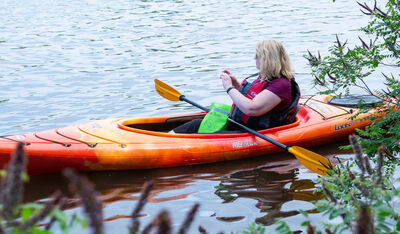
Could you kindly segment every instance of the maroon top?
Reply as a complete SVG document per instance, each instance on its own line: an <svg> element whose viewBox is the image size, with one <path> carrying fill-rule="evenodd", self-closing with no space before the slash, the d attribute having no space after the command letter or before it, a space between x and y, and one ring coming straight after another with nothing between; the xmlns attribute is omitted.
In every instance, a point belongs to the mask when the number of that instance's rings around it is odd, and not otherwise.
<svg viewBox="0 0 400 234"><path fill-rule="evenodd" d="M278 96L281 100L281 102L273 109L277 111L282 111L290 106L292 97L291 92L291 82L286 78L277 78L279 79L274 79L268 82L265 89L270 91Z"/></svg>

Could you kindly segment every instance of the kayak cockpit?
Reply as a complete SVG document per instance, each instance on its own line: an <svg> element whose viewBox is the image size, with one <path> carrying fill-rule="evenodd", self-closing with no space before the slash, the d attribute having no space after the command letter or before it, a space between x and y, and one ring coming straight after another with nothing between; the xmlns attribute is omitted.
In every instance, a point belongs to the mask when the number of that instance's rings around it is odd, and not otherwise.
<svg viewBox="0 0 400 234"><path fill-rule="evenodd" d="M290 124L273 128L263 130L259 131L263 133L278 131L279 130L291 128L298 125L301 122L307 122L311 115L316 115L324 120L332 119L342 116L350 116L358 106L358 104L363 103L369 105L373 105L382 101L371 95L352 95L344 97L340 96L314 95L309 95L307 96L302 96L299 105L300 108L297 114L295 122ZM200 112L198 113L164 116L120 119L117 124L120 129L122 129L133 132L139 132L148 134L167 133L171 130L185 123L195 119L203 119L207 112ZM231 132L227 131L223 134L239 134L236 132ZM182 136L186 134L178 134ZM189 134L192 135L199 135L197 134Z"/></svg>
<svg viewBox="0 0 400 234"><path fill-rule="evenodd" d="M119 128L127 131L135 132L139 132L143 134L157 135L160 134L167 133L174 128L192 120L197 119L201 119L205 117L206 112L202 112L198 113L190 114L171 116L165 116L137 118L124 119L120 119L117 123ZM295 122L287 125L277 127L263 130L259 131L262 133L272 132L295 127L299 125L302 119L297 116ZM228 131L221 133L212 135L225 135L229 134L233 135L244 134L250 134L248 133L239 133L236 131ZM187 135L188 137L193 136L199 137L199 135L209 135L211 134L173 134L176 135Z"/></svg>
<svg viewBox="0 0 400 234"><path fill-rule="evenodd" d="M195 119L202 119L207 114L202 112L198 113L186 115L167 116L153 117L139 118L125 119L118 122L118 126L125 130L134 131L137 129L147 131L164 132L168 132L178 126L185 123Z"/></svg>

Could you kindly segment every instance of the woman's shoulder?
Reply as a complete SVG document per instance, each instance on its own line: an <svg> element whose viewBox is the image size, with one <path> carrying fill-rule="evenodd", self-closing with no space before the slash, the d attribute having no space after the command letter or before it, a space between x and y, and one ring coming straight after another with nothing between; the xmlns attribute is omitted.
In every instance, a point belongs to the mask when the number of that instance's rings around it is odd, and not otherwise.
<svg viewBox="0 0 400 234"><path fill-rule="evenodd" d="M275 94L281 98L282 99L284 99L291 98L287 96L292 92L290 92L291 88L291 82L286 78L276 78L278 79L274 79L267 83L267 84L264 89L265 89Z"/></svg>
<svg viewBox="0 0 400 234"><path fill-rule="evenodd" d="M291 84L290 80L284 77L280 78L277 78L272 80L267 83L266 88L266 89L270 90L271 88L274 89L284 90L289 89L291 88Z"/></svg>
<svg viewBox="0 0 400 234"><path fill-rule="evenodd" d="M290 85L291 83L289 79L285 77L279 77L281 78L276 78L271 80L271 81L268 82L268 84L274 84L276 83L284 85Z"/></svg>

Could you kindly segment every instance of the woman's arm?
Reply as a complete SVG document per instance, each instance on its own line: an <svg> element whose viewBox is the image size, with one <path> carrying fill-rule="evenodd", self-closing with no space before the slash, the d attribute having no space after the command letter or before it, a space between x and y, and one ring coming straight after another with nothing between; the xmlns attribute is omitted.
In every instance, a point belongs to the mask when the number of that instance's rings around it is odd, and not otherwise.
<svg viewBox="0 0 400 234"><path fill-rule="evenodd" d="M259 116L264 114L271 110L281 102L281 98L279 96L268 90L264 90L261 92L252 100L248 98L243 95L236 89L231 89L228 94L231 98L236 106L245 114L249 116Z"/></svg>

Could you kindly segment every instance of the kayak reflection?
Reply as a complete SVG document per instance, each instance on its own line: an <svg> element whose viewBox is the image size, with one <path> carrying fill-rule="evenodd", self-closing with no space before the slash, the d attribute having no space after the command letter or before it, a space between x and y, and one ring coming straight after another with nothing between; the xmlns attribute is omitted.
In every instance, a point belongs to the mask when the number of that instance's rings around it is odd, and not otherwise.
<svg viewBox="0 0 400 234"><path fill-rule="evenodd" d="M187 208L197 202L201 205L196 221L201 224L206 223L211 223L217 227L242 228L250 222L254 221L266 225L272 224L277 217L288 217L298 214L298 212L284 209L285 205L295 201L296 205L302 205L301 201L312 201L318 199L318 195L313 194L314 184L309 180L299 178L298 174L312 178L316 178L317 174L309 173L304 169L298 170L303 166L289 154L274 154L267 157L260 157L212 164L160 169L131 171L116 171L84 173L94 185L98 193L98 199L102 202L105 221L109 221L112 227L116 221L119 226L129 225L129 217L138 200L144 183L151 180L155 180L155 185L149 197L147 205L141 214L142 223L149 222L157 213L161 209L170 210L172 220L178 224L185 218ZM56 190L60 190L69 196L67 210L79 209L80 204L77 198L71 195L65 180L58 174L32 176L30 182L26 184L25 202L36 201L46 201ZM344 143L338 143L312 149L329 157L337 152L336 147ZM256 205L249 205L248 199L256 201ZM266 216L257 218L260 213ZM312 208L306 212L314 212Z"/></svg>

